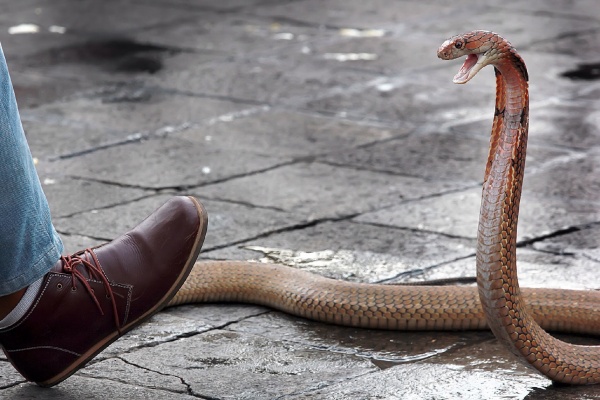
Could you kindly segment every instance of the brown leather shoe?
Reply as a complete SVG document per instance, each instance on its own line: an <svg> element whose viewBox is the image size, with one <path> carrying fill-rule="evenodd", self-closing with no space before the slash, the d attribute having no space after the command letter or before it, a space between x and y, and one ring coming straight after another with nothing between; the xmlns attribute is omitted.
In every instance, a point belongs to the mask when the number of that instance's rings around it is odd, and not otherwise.
<svg viewBox="0 0 600 400"><path fill-rule="evenodd" d="M0 342L8 359L24 377L42 386L52 386L67 378L119 337L141 323L166 305L186 279L200 251L207 228L207 216L203 207L192 197L177 197L170 200L134 229L109 243L94 249L88 249L61 259L46 276L39 293L31 308L22 319L12 326L0 332Z"/></svg>

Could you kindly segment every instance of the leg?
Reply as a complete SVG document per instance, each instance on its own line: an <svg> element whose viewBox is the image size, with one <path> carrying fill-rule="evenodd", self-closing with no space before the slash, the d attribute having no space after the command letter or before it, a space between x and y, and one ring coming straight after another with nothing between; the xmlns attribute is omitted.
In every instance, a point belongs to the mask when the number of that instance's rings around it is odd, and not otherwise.
<svg viewBox="0 0 600 400"><path fill-rule="evenodd" d="M0 197L0 296L5 296L22 290L45 275L58 260L63 249L61 241L52 225L48 205L40 184L21 124L14 93L3 52L0 46L0 183L2 190Z"/></svg>
<svg viewBox="0 0 600 400"><path fill-rule="evenodd" d="M172 199L134 229L105 245L94 249L87 249L70 256L61 256L62 244L51 222L49 210L23 132L5 60L0 49L0 344L9 361L26 378L43 386L52 386L67 378L119 337L141 323L166 305L185 281L198 255L206 232L207 218L203 206L192 197L177 197Z"/></svg>

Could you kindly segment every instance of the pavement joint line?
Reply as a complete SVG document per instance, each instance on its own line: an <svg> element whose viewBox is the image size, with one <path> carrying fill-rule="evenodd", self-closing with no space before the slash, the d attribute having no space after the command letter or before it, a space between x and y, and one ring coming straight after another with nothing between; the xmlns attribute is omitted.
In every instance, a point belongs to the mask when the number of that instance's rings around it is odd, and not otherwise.
<svg viewBox="0 0 600 400"><path fill-rule="evenodd" d="M84 369L76 375L78 376L89 379L101 381L116 382L127 386L138 387L142 387L147 389L151 389L155 391L160 391L177 394L188 394L190 393L173 390L163 387L153 386L149 386L142 383L133 383L126 379L122 379L115 377L99 377L91 374L87 374ZM111 357L111 358L120 360L125 362L129 365L146 371L159 374L165 376L169 376L182 379L174 375L169 375L161 373L157 371L142 367L138 365L131 363L127 362L120 357ZM108 357L102 361L110 359Z"/></svg>
<svg viewBox="0 0 600 400"><path fill-rule="evenodd" d="M437 129L444 132L449 131L453 128L458 126L465 125L475 122L491 120L491 116L493 113L493 104L491 103L489 104L490 108L489 113L485 112L479 113L470 117L466 117L458 119L448 121L438 125ZM550 96L543 100L531 101L529 106L530 110L534 109L533 110L545 107L551 105L562 105L564 100L557 96Z"/></svg>
<svg viewBox="0 0 600 400"><path fill-rule="evenodd" d="M582 257L583 257L591 261L595 262L600 263L600 259L595 257L593 257L587 253L582 253ZM561 255L567 254L567 255L571 253L561 253ZM595 289L598 290L600 289Z"/></svg>
<svg viewBox="0 0 600 400"><path fill-rule="evenodd" d="M197 397L193 392L191 385L187 383L185 379L177 375L163 372L156 370L137 364L126 359L119 355L114 358L126 363L125 364L150 372L158 374L163 376L172 377L180 380L180 382L186 387L185 393L192 396ZM167 388L161 388L164 390L175 393L180 394L180 391L165 389ZM148 388L152 389L155 387L149 386L144 386ZM121 383L126 383L125 381Z"/></svg>
<svg viewBox="0 0 600 400"><path fill-rule="evenodd" d="M375 227L379 227L404 231L415 233L434 234L438 235L443 236L450 239L471 240L476 240L472 237L461 236L433 230L423 229L406 226L407 227L392 225L388 225L384 223L372 222L364 221L357 221L353 220L352 223L371 226Z"/></svg>
<svg viewBox="0 0 600 400"><path fill-rule="evenodd" d="M28 383L28 381L26 380L18 380L6 385L0 386L0 390L7 389L9 389L13 387L19 386L19 385Z"/></svg>
<svg viewBox="0 0 600 400"><path fill-rule="evenodd" d="M268 206L256 204L254 204L248 201L235 200L226 198L214 197L198 195L199 198L203 201L216 201L225 203L232 204L240 205L255 209L260 209L269 210L288 214L292 214L290 212L282 208L272 206Z"/></svg>
<svg viewBox="0 0 600 400"><path fill-rule="evenodd" d="M286 226L268 231L260 233L248 238L241 239L224 244L218 245L203 249L204 252L214 251L233 246L237 246L259 239L267 238L274 235L283 233L296 231L315 226L323 223L332 222L338 222L356 216L356 214L352 214L351 216L346 216L338 218L323 218L295 224Z"/></svg>
<svg viewBox="0 0 600 400"><path fill-rule="evenodd" d="M151 193L153 194L148 194L140 196L135 198L129 199L116 203L112 203L101 206L95 208L78 211L70 214L60 215L54 216L57 218L71 218L75 217L94 211L109 209L129 204L137 202L146 199L159 196L167 193Z"/></svg>
<svg viewBox="0 0 600 400"><path fill-rule="evenodd" d="M445 265L470 258L475 257L475 252L464 256L457 257L453 259L440 262L436 264L431 265L410 270L401 272L392 277L376 281L376 283L387 283L400 281L404 278L409 278L422 275L428 272Z"/></svg>

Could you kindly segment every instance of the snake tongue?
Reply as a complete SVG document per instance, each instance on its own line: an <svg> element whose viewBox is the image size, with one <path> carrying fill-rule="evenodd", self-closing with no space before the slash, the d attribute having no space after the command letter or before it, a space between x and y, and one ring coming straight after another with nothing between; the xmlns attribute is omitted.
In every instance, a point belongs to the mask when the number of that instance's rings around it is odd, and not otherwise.
<svg viewBox="0 0 600 400"><path fill-rule="evenodd" d="M469 54L466 59L462 66L458 72L454 77L453 82L456 83L465 83L473 77L470 74L470 72L477 63L479 57L475 54Z"/></svg>

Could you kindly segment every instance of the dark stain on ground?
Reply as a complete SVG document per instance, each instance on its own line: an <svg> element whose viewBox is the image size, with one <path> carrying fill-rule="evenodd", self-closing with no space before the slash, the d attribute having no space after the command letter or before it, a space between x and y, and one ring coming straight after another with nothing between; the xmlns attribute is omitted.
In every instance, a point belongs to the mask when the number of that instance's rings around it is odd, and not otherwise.
<svg viewBox="0 0 600 400"><path fill-rule="evenodd" d="M87 64L112 71L135 74L136 73L148 73L152 74L162 69L162 59L165 54L173 54L179 52L175 49L151 44L139 43L129 39L120 38L92 41L80 44L71 45L38 55L35 60L45 62L52 65L68 64L72 63L79 64Z"/></svg>
<svg viewBox="0 0 600 400"><path fill-rule="evenodd" d="M576 69L564 72L561 76L574 80L595 80L600 79L600 61L595 63L583 64L579 64Z"/></svg>

